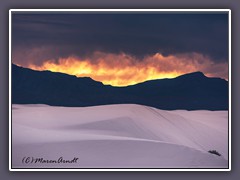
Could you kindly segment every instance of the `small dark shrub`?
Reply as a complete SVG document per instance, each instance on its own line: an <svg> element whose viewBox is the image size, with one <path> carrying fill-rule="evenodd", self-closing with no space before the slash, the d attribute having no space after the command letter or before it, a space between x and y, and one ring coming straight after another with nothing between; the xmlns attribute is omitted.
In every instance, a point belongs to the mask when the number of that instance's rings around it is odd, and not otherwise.
<svg viewBox="0 0 240 180"><path fill-rule="evenodd" d="M215 150L209 150L208 152L212 154L214 154L218 156L221 156L221 154Z"/></svg>

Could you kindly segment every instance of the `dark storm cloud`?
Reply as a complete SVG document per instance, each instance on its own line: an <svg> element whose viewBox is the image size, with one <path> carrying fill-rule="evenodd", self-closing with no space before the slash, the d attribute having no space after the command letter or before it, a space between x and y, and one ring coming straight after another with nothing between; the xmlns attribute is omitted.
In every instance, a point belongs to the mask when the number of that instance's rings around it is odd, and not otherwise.
<svg viewBox="0 0 240 180"><path fill-rule="evenodd" d="M215 61L227 61L228 57L228 17L227 13L209 14L158 14L154 13L150 14L97 14L88 14L14 14L12 21L12 33L13 55L19 61L25 61L24 54L29 56L29 49L41 52L39 56L34 58L41 63L41 60L58 58L59 57L66 57L70 55L85 56L95 51L100 51L112 53L118 53L123 52L138 57L142 57L159 52L164 55L195 52L203 54L210 57Z"/></svg>

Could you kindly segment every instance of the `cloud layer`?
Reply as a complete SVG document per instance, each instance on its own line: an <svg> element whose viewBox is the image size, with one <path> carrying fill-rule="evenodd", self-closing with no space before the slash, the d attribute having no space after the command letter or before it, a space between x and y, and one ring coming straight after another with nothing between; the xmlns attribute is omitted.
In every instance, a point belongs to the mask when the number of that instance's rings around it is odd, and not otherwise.
<svg viewBox="0 0 240 180"><path fill-rule="evenodd" d="M21 47L26 49L50 46L59 50L57 54L58 57L65 57L73 54L77 56L83 56L96 51L100 51L117 54L123 52L141 58L147 55L158 53L165 55L195 52L209 56L213 61L227 61L228 57L228 14L223 12L195 13L163 13L159 12L155 13L116 13L93 13L79 13L73 14L69 13L55 14L57 13L43 14L38 13L26 14L22 13L13 15L12 32L13 37L12 40L13 48L17 48Z"/></svg>
<svg viewBox="0 0 240 180"><path fill-rule="evenodd" d="M100 52L99 51L92 54L87 58L72 56L65 58L60 58L56 60L46 60L42 65L28 64L27 67L37 70L49 70L55 72L61 72L73 75L80 77L90 77L95 80L103 82L105 84L109 84L115 86L125 86L134 84L148 80L157 79L168 78L172 78L178 76L182 74L188 73L196 71L202 71L206 75L212 77L220 76L223 78L227 79L228 73L227 63L222 62L217 64L207 57L197 53L164 56L159 53L157 53L151 56L147 56L144 58L139 60L132 56L124 53L117 54Z"/></svg>

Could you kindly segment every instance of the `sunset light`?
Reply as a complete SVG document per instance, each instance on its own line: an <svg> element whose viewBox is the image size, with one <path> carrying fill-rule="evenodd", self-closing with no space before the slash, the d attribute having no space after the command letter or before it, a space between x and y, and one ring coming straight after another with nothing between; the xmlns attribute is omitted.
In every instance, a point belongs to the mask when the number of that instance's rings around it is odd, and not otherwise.
<svg viewBox="0 0 240 180"><path fill-rule="evenodd" d="M216 66L215 67L218 71L225 68L226 64L214 65L212 61L206 57L200 54L195 53L191 54L181 55L175 56L171 55L166 57L158 53L151 56L147 56L142 59L137 59L137 58L123 53L121 54L115 54L99 52L96 52L87 58L82 58L71 56L67 58L60 58L57 62L52 60L46 60L43 64L39 66L32 64L31 63L28 67L35 70L49 70L55 72L60 72L78 76L79 77L89 77L104 84L109 84L113 86L126 86L135 84L149 80L158 79L169 78L173 78L183 74L200 70L204 72L210 67ZM213 76L215 74L207 73L206 75Z"/></svg>

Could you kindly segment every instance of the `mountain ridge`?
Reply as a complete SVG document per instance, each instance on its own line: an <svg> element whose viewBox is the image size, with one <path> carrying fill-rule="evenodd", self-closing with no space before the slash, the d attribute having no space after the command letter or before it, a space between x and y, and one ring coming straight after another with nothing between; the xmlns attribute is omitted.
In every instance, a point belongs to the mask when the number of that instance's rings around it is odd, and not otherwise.
<svg viewBox="0 0 240 180"><path fill-rule="evenodd" d="M196 109L219 110L224 110L228 109L228 81L220 78L208 78L201 72L196 72L182 75L172 79L160 79L147 81L133 85L123 87L119 87L108 85L104 85L102 82L96 81L88 77L79 78L75 76L62 73L57 73L49 71L37 71L17 66L12 63L12 103L25 104L44 104L60 106L87 106L111 104L133 103L145 105L167 110L180 109L194 110Z"/></svg>

